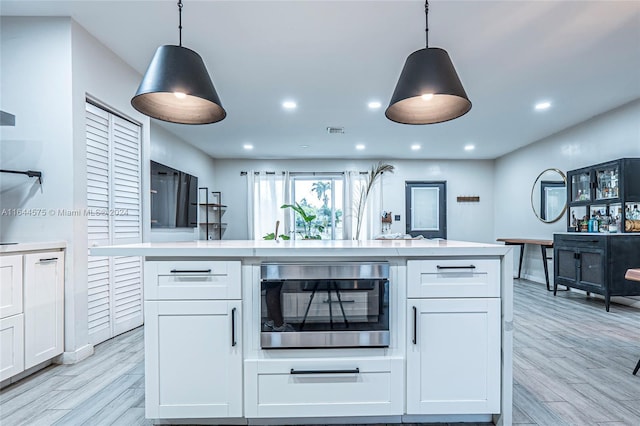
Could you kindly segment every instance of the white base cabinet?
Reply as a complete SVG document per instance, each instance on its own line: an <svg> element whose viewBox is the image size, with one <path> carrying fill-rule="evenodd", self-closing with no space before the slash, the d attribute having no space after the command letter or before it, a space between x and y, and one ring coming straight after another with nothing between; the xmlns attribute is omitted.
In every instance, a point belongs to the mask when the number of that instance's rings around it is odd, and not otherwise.
<svg viewBox="0 0 640 426"><path fill-rule="evenodd" d="M146 418L199 418L242 417L242 351L241 302L237 300L182 300L178 301L145 301L145 358Z"/></svg>
<svg viewBox="0 0 640 426"><path fill-rule="evenodd" d="M407 342L407 414L483 414L500 412L500 358L500 299L492 298L472 299L414 299L407 302L408 337Z"/></svg>
<svg viewBox="0 0 640 426"><path fill-rule="evenodd" d="M8 318L0 319L0 381L7 379L23 371L24 369L24 335L23 314L18 314Z"/></svg>
<svg viewBox="0 0 640 426"><path fill-rule="evenodd" d="M0 382L8 379L23 371L50 360L64 352L64 250L51 250L20 253L17 251L10 255L0 256Z"/></svg>
<svg viewBox="0 0 640 426"><path fill-rule="evenodd" d="M45 252L45 253L24 254L24 309L25 349L25 370L48 360L62 353L64 349L63 323L64 319L64 252Z"/></svg>

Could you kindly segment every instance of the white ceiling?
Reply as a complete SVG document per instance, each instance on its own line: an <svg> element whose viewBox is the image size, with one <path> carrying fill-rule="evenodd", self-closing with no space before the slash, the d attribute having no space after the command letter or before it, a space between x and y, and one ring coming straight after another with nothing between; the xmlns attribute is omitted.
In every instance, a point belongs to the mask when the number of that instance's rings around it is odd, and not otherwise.
<svg viewBox="0 0 640 426"><path fill-rule="evenodd" d="M640 97L640 1L488 1L430 1L430 46L447 49L474 106L468 114L451 122L422 126L401 125L385 119L384 112L406 58L411 52L424 47L424 1L229 1L183 0L183 45L197 51L203 57L228 116L223 122L196 127L158 122L168 130L217 158L404 158L493 159ZM112 1L1 0L1 15L48 15L72 17L142 75L158 45L178 43L176 0ZM533 111L534 103L548 99L554 106L545 112ZM288 98L299 103L296 111L284 111L280 104ZM375 112L367 108L368 101L379 100L384 106ZM327 134L327 126L345 127L345 134ZM422 144L421 151L411 151L411 144ZM475 151L464 151L464 145L475 144ZM366 144L364 151L355 151L355 144ZM242 150L246 143L254 145L253 151Z"/></svg>

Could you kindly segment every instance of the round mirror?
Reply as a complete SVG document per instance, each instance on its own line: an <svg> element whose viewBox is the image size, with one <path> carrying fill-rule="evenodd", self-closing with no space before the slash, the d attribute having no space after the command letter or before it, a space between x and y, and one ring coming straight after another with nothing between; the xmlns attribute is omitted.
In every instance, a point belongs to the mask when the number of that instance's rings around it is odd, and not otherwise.
<svg viewBox="0 0 640 426"><path fill-rule="evenodd" d="M534 213L542 222L551 223L558 221L563 216L566 209L566 177L562 171L550 168L545 170L539 174L533 185L531 193L531 203Z"/></svg>

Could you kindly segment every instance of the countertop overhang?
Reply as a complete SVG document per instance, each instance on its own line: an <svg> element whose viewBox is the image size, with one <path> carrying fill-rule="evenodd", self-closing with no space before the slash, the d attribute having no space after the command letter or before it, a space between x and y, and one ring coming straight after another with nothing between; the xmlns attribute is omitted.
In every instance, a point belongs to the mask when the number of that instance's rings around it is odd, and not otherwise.
<svg viewBox="0 0 640 426"><path fill-rule="evenodd" d="M457 255L476 256L503 256L511 252L512 248L503 245L447 240L371 240L363 241L341 240L291 240L287 241L259 240L219 240L215 241L204 241L145 243L94 247L90 248L90 255L109 256L187 257L245 258L266 257L411 257Z"/></svg>

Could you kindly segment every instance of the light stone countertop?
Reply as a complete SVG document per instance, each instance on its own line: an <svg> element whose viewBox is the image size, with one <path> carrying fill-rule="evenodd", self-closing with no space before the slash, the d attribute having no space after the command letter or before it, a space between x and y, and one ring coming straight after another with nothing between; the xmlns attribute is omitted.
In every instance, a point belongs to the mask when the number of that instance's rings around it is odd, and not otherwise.
<svg viewBox="0 0 640 426"><path fill-rule="evenodd" d="M512 248L504 245L446 240L428 240L370 240L364 241L342 240L291 240L287 241L245 240L230 240L148 243L94 247L90 249L90 255L111 256L188 257L251 258L256 257L381 257L389 256L400 257L440 256L453 255L476 256L503 256L511 252Z"/></svg>
<svg viewBox="0 0 640 426"><path fill-rule="evenodd" d="M0 254L10 253L27 252L34 251L53 250L57 250L66 249L67 243L63 241L53 241L51 242L32 242L28 243L8 244L0 245Z"/></svg>

